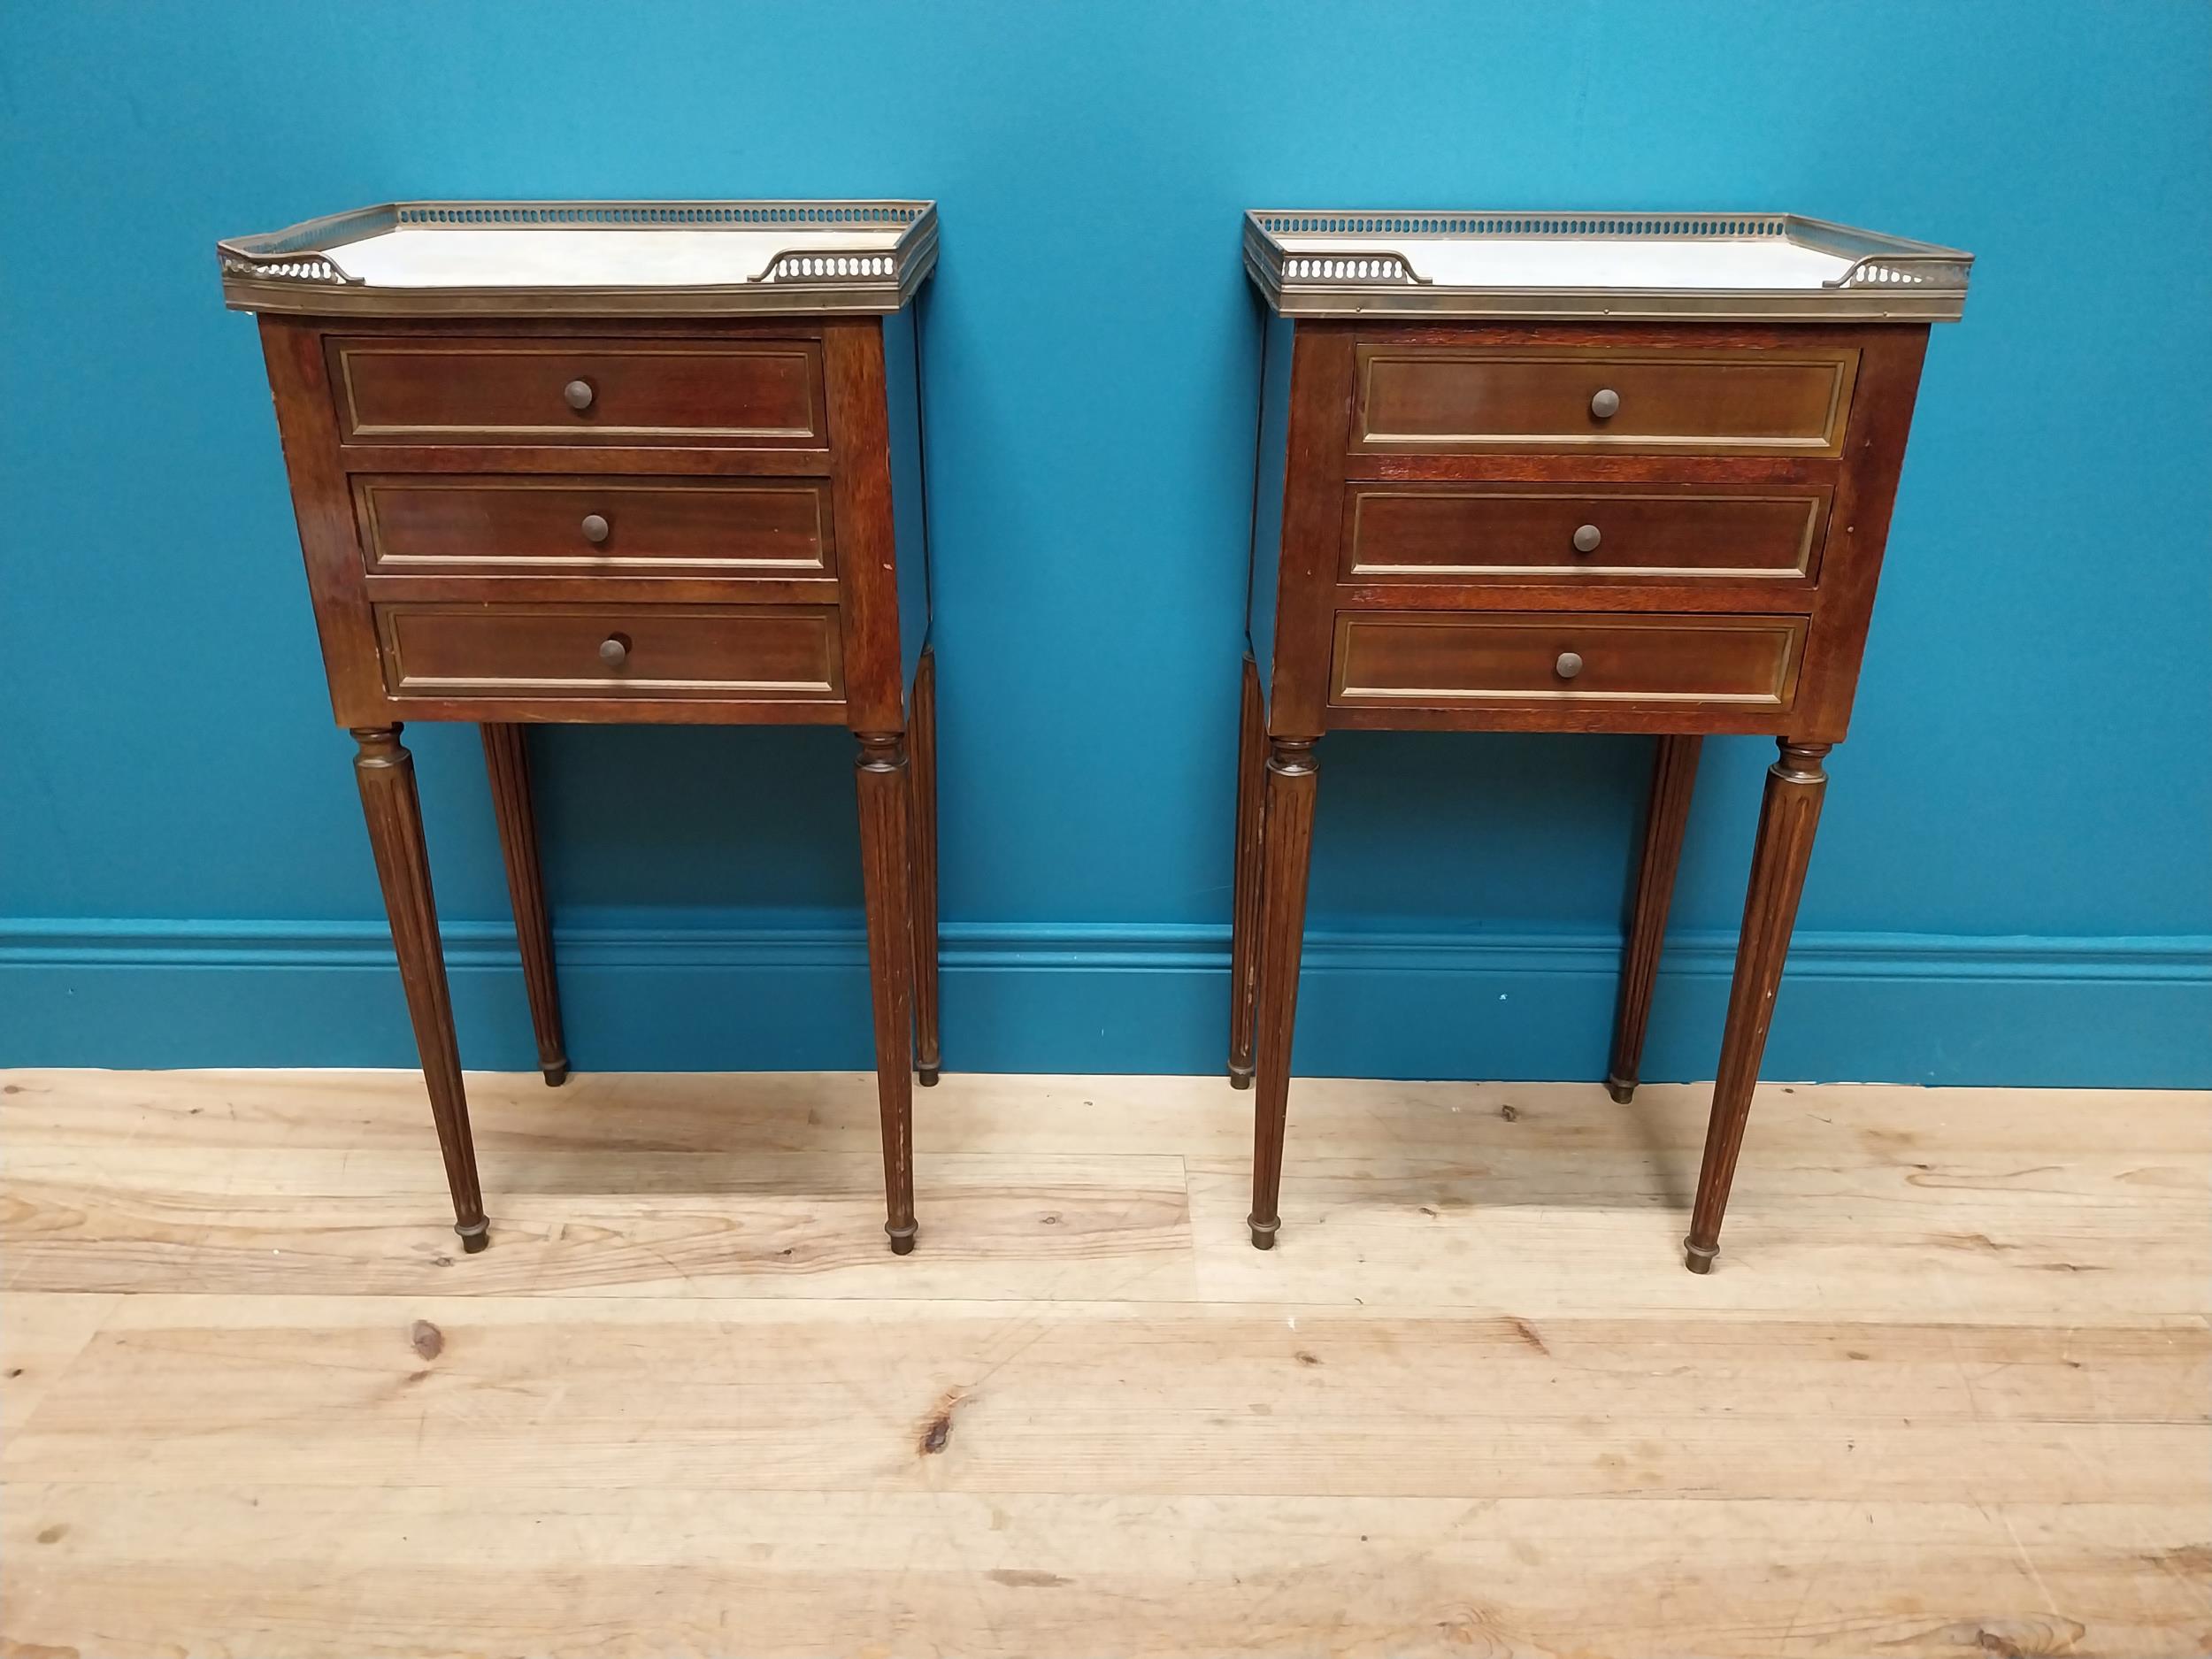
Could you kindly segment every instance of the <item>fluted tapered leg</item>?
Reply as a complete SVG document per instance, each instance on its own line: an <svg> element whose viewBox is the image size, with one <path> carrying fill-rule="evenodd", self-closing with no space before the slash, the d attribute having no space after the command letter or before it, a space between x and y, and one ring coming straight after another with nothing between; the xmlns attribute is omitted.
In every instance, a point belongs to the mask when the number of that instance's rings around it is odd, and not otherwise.
<svg viewBox="0 0 2212 1659"><path fill-rule="evenodd" d="M1652 1001L1702 740L1697 735L1666 735L1658 737L1640 861L1627 931L1607 1087L1616 1102L1628 1103L1637 1086Z"/></svg>
<svg viewBox="0 0 2212 1659"><path fill-rule="evenodd" d="M456 1231L466 1252L481 1251L488 1244L488 1230L481 1199L411 757L399 740L402 727L396 726L352 729L358 748L355 765L367 826L457 1218Z"/></svg>
<svg viewBox="0 0 2212 1659"><path fill-rule="evenodd" d="M1827 781L1821 762L1832 746L1781 741L1779 758L1768 772L1752 864L1746 908L1692 1224L1686 1243L1686 1265L1695 1273L1710 1271L1789 944Z"/></svg>
<svg viewBox="0 0 2212 1659"><path fill-rule="evenodd" d="M1243 661L1233 888L1230 1045L1227 1070L1233 1087L1248 1090L1254 1077L1254 1025L1261 904L1262 833L1267 751L1263 702L1256 663L1248 654Z"/></svg>
<svg viewBox="0 0 2212 1659"><path fill-rule="evenodd" d="M924 650L912 694L910 718L912 856L911 860L917 1079L922 1086L933 1086L939 1080L941 1062L939 981L937 764L934 650Z"/></svg>
<svg viewBox="0 0 2212 1659"><path fill-rule="evenodd" d="M1275 738L1266 764L1261 913L1256 1010L1255 1147L1250 1236L1256 1248L1271 1248L1279 1228L1279 1199L1317 772L1313 752L1316 738Z"/></svg>
<svg viewBox="0 0 2212 1659"><path fill-rule="evenodd" d="M918 1233L913 1210L911 1126L913 1031L913 957L909 758L905 734L862 733L856 765L865 908L887 1217L886 1230L895 1254L910 1253Z"/></svg>
<svg viewBox="0 0 2212 1659"><path fill-rule="evenodd" d="M552 941L534 817L526 727L518 724L485 723L480 726L541 1070L548 1085L558 1087L569 1075L557 990Z"/></svg>

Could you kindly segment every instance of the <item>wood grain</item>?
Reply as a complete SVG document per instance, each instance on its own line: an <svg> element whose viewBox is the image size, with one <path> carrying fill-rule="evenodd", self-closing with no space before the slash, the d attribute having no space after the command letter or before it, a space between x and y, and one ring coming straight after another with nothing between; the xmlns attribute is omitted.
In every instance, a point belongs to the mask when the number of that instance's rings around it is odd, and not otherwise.
<svg viewBox="0 0 2212 1659"><path fill-rule="evenodd" d="M111 1295L0 1295L0 1428L12 1435L72 1363L119 1299Z"/></svg>
<svg viewBox="0 0 2212 1659"><path fill-rule="evenodd" d="M2207 1635L2200 1519L2181 1506L1898 1506L1859 1502L1325 1500L805 1494L549 1489L505 1495L495 1509L451 1486L379 1494L372 1508L357 1488L147 1494L124 1515L104 1488L52 1486L8 1537L13 1556L35 1552L42 1584L9 1615L26 1632L100 1631L93 1653L336 1653L371 1656L516 1651L603 1655L1034 1654L1089 1659L1107 1629L1120 1655L1316 1653L1361 1656L1541 1655L1576 1659L1640 1652L1655 1629L1697 1655L2112 1655L2139 1659L2201 1653ZM252 1596L242 1602L224 1547L253 1553Z"/></svg>
<svg viewBox="0 0 2212 1659"><path fill-rule="evenodd" d="M832 480L833 512L841 562L841 605L849 726L856 732L903 732L906 716L898 594L897 557L884 342L876 319L845 319L825 325L824 350L828 426L837 456Z"/></svg>
<svg viewBox="0 0 2212 1659"><path fill-rule="evenodd" d="M1758 1241L1693 1279L1674 1255L1708 1091L1655 1084L1621 1108L1597 1086L1300 1081L1301 1155L1282 1179L1280 1247L1250 1250L1248 1100L1213 1079L945 1077L917 1130L929 1238L903 1262L869 1242L883 1194L873 1076L470 1078L499 1248L466 1257L441 1229L447 1190L408 1073L0 1073L1 1371L0 1653L29 1655L2195 1655L2212 1642L2212 1096L1766 1085L1730 1226Z"/></svg>

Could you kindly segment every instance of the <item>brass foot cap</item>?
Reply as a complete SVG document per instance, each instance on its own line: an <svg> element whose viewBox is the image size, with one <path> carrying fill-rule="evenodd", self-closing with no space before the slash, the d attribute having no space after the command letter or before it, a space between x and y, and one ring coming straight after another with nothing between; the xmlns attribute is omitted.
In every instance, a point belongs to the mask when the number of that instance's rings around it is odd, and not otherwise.
<svg viewBox="0 0 2212 1659"><path fill-rule="evenodd" d="M1263 1251L1273 1248L1280 1225L1279 1219L1263 1222L1254 1218L1248 1218L1248 1225L1253 1247Z"/></svg>
<svg viewBox="0 0 2212 1659"><path fill-rule="evenodd" d="M1255 1072L1254 1067L1248 1064L1240 1065L1233 1061L1227 1065L1228 1079L1233 1087L1240 1090L1248 1090L1252 1087Z"/></svg>
<svg viewBox="0 0 2212 1659"><path fill-rule="evenodd" d="M892 1253L898 1256L907 1256L914 1250L918 1224L910 1223L902 1227L896 1227L887 1225L886 1230Z"/></svg>
<svg viewBox="0 0 2212 1659"><path fill-rule="evenodd" d="M1686 1239L1685 1243L1685 1264L1688 1271L1700 1274L1709 1274L1717 1254L1717 1245L1702 1246Z"/></svg>
<svg viewBox="0 0 2212 1659"><path fill-rule="evenodd" d="M1627 1104L1632 1102L1637 1086L1634 1080L1624 1080L1616 1077L1609 1077L1606 1079L1605 1086L1611 1098L1616 1103Z"/></svg>
<svg viewBox="0 0 2212 1659"><path fill-rule="evenodd" d="M541 1071L546 1085L550 1087L557 1087L564 1085L570 1076L570 1067L568 1062L565 1059L555 1064L542 1066Z"/></svg>
<svg viewBox="0 0 2212 1659"><path fill-rule="evenodd" d="M918 1069L918 1083L922 1087L935 1087L940 1079L940 1068L936 1066L926 1066Z"/></svg>
<svg viewBox="0 0 2212 1659"><path fill-rule="evenodd" d="M455 1229L465 1254L482 1253L488 1246L488 1221L485 1220L464 1225L457 1225Z"/></svg>

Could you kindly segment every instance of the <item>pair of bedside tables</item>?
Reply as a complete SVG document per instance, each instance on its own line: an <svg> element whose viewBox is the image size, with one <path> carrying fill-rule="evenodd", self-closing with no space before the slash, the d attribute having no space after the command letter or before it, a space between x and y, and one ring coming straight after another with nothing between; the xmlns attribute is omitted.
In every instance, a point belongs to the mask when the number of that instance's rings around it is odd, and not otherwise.
<svg viewBox="0 0 2212 1659"><path fill-rule="evenodd" d="M1230 1077L1256 1092L1252 1242L1274 1243L1319 738L1340 728L1637 732L1659 738L1609 1084L1624 1102L1632 1092L1699 747L1706 733L1776 737L1686 1260L1710 1265L1826 780L1820 762L1847 727L1928 327L1962 311L1969 256L1797 218L1263 212L1247 215L1244 257L1268 311L1238 795ZM481 728L541 1062L549 1084L567 1075L524 741L528 723L841 723L856 733L866 918L890 1247L912 1249L911 1082L938 1072L934 719L916 294L937 257L932 203L396 204L219 244L227 303L257 313L337 721L353 733L364 807L465 1248L488 1241L404 721L469 720Z"/></svg>

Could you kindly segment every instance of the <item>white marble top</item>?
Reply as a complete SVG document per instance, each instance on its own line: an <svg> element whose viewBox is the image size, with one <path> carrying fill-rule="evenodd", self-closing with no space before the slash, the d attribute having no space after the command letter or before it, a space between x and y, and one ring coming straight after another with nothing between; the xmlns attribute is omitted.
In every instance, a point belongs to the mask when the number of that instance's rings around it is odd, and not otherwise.
<svg viewBox="0 0 2212 1659"><path fill-rule="evenodd" d="M1444 286L1504 289L1584 289L1816 290L1850 268L1851 259L1777 238L1760 240L1573 237L1399 237L1380 234L1356 236L1282 234L1276 238L1286 254L1353 257L1386 250L1402 255L1422 279Z"/></svg>
<svg viewBox="0 0 2212 1659"><path fill-rule="evenodd" d="M704 288L737 285L757 280L779 253L820 250L891 252L905 227L849 226L826 229L772 227L737 229L473 229L403 227L331 248L327 256L349 275L374 286L403 288Z"/></svg>

